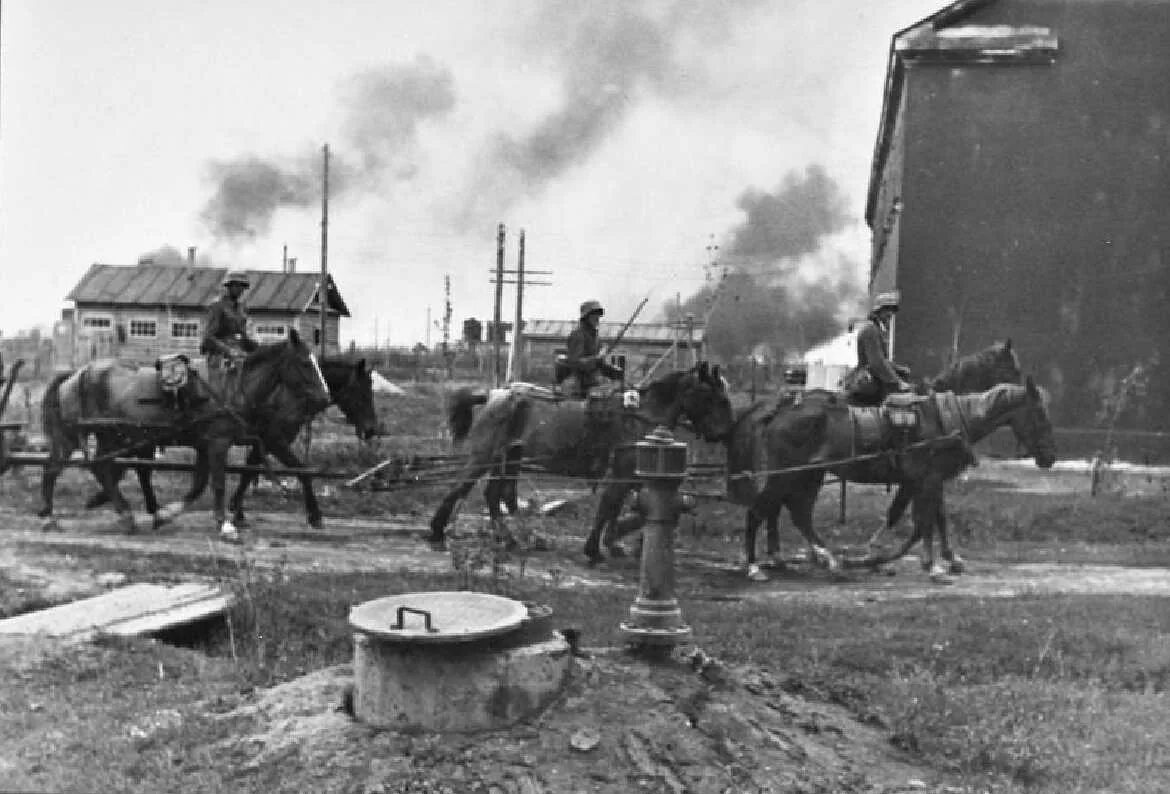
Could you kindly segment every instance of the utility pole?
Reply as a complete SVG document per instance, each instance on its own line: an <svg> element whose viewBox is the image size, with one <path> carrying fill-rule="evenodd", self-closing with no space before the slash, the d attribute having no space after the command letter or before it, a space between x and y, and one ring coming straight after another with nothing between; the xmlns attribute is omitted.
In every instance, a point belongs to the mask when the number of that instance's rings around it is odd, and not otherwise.
<svg viewBox="0 0 1170 794"><path fill-rule="evenodd" d="M500 343L499 338L500 332L504 266L505 225L500 222L497 233L497 258L495 274L495 285L494 320L491 332L493 357L493 387L499 387L501 379L499 351Z"/></svg>
<svg viewBox="0 0 1170 794"><path fill-rule="evenodd" d="M326 354L327 330L328 280L327 254L328 242L329 147L326 143L323 147L323 186L321 232L321 271L318 295L320 314L320 337L319 356L322 360Z"/></svg>
<svg viewBox="0 0 1170 794"><path fill-rule="evenodd" d="M430 351L431 341L431 307L429 304L426 309L425 340L425 346L429 354Z"/></svg>
<svg viewBox="0 0 1170 794"><path fill-rule="evenodd" d="M283 244L282 265L282 273L288 272L288 248L287 244Z"/></svg>
<svg viewBox="0 0 1170 794"><path fill-rule="evenodd" d="M517 284L517 299L512 340L509 355L506 379L510 381L514 375L518 375L521 368L519 364L521 329L523 314L523 297L525 285L532 286L550 286L553 282L532 280L529 276L534 275L550 276L553 272L541 270L526 270L525 261L525 233L521 229L517 269L498 268L495 282L498 295L501 294L502 284ZM497 319L499 316L499 304L497 303ZM508 279L504 276L516 276Z"/></svg>

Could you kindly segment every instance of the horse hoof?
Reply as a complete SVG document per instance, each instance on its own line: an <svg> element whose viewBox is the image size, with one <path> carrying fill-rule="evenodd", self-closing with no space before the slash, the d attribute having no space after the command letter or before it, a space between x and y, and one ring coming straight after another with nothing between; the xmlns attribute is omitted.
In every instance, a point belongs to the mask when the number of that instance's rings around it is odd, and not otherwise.
<svg viewBox="0 0 1170 794"><path fill-rule="evenodd" d="M760 567L772 570L784 570L786 565L778 554L770 554L760 566Z"/></svg>
<svg viewBox="0 0 1170 794"><path fill-rule="evenodd" d="M587 565L591 567L595 566L605 561L605 556L596 549L587 548L584 549L584 556L586 557Z"/></svg>
<svg viewBox="0 0 1170 794"><path fill-rule="evenodd" d="M50 518L52 515L52 509L45 507L47 508L43 508L36 513L37 517L42 518Z"/></svg>
<svg viewBox="0 0 1170 794"><path fill-rule="evenodd" d="M41 527L42 532L53 532L62 531L58 520L54 517L49 517L44 521L42 522Z"/></svg>
<svg viewBox="0 0 1170 794"><path fill-rule="evenodd" d="M752 562L747 569L747 577L750 581L759 582L763 582L768 581L769 577L762 569L760 565Z"/></svg>
<svg viewBox="0 0 1170 794"><path fill-rule="evenodd" d="M607 550L611 558L623 558L629 556L626 550L620 545L615 544L607 547Z"/></svg>
<svg viewBox="0 0 1170 794"><path fill-rule="evenodd" d="M136 534L137 528L135 521L132 514L128 513L122 516L118 522L124 534L131 535Z"/></svg>
<svg viewBox="0 0 1170 794"><path fill-rule="evenodd" d="M219 539L223 542L237 545L242 543L242 539L237 527L230 522L226 521L220 526Z"/></svg>
<svg viewBox="0 0 1170 794"><path fill-rule="evenodd" d="M432 534L420 534L415 537L420 541L425 543L434 551L445 551L447 548L445 537L441 536L436 536Z"/></svg>
<svg viewBox="0 0 1170 794"><path fill-rule="evenodd" d="M308 524L310 528L318 530L323 528L323 521L320 517L308 519Z"/></svg>
<svg viewBox="0 0 1170 794"><path fill-rule="evenodd" d="M88 510L94 509L103 505L106 501L103 494L96 494L89 497L83 507Z"/></svg>
<svg viewBox="0 0 1170 794"><path fill-rule="evenodd" d="M953 579L940 564L931 567L929 574L929 579L932 583L942 585L949 585L954 583Z"/></svg>
<svg viewBox="0 0 1170 794"><path fill-rule="evenodd" d="M962 560L957 558L950 561L948 568L948 572L952 574L959 575L966 572L965 562Z"/></svg>
<svg viewBox="0 0 1170 794"><path fill-rule="evenodd" d="M245 528L251 525L249 521L242 513L233 515L232 523L238 528Z"/></svg>

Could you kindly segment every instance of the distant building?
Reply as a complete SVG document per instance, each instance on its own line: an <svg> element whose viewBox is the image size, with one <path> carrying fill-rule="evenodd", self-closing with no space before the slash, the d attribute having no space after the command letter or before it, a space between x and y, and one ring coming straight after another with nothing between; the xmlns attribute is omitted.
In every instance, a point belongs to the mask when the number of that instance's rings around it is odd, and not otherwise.
<svg viewBox="0 0 1170 794"><path fill-rule="evenodd" d="M655 371L658 376L677 367L689 367L693 359L703 359L705 338L704 328L698 323L688 332L687 328L668 323L658 324L631 324L614 353L626 355L626 370L630 381L638 380L661 360L665 358ZM524 378L536 381L551 381L556 353L564 351L567 337L577 325L576 321L534 319L525 321L522 330L522 344L525 362ZM625 323L602 321L599 327L599 336L603 347L612 342Z"/></svg>
<svg viewBox="0 0 1170 794"><path fill-rule="evenodd" d="M1051 392L1053 421L1065 428L1116 424L1119 428L1170 431L1170 311L1170 87L1170 3L1153 0L961 0L893 35L866 215L873 234L871 291L899 289L903 297L893 339L895 359L922 375L941 372L953 359L1010 336L1023 364Z"/></svg>
<svg viewBox="0 0 1170 794"><path fill-rule="evenodd" d="M54 331L57 369L76 366L93 358L113 355L145 363L152 362L161 354L180 352L197 355L203 333L206 308L222 294L222 281L228 269L187 266L164 266L145 263L134 266L94 264L66 297L75 303L75 310L66 310ZM261 343L278 341L286 337L288 328L296 328L305 340L317 347L320 342L319 274L308 272L247 271L252 285L243 297L249 316L250 333ZM351 316L331 276L327 286L326 353L339 354L339 318ZM70 350L59 349L68 343Z"/></svg>

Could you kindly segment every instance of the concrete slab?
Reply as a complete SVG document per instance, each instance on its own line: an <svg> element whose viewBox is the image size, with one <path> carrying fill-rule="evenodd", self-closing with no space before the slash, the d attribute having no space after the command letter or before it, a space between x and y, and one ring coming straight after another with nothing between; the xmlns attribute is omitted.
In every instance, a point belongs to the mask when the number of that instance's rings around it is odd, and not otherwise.
<svg viewBox="0 0 1170 794"><path fill-rule="evenodd" d="M225 612L233 602L233 596L215 585L192 583L169 585L139 583L126 586L101 595L21 615L0 621L0 637L7 635L40 635L80 642L88 640L100 633L126 637L150 634L210 617Z"/></svg>

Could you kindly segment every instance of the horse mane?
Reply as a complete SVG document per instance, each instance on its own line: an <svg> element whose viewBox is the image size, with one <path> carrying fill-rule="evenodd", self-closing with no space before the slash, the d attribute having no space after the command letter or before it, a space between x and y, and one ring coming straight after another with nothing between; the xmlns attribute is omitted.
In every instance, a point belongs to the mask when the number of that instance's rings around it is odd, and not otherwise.
<svg viewBox="0 0 1170 794"><path fill-rule="evenodd" d="M284 353L291 347L292 342L284 341L259 346L247 355L243 363L245 369L253 369L274 363Z"/></svg>
<svg viewBox="0 0 1170 794"><path fill-rule="evenodd" d="M1018 357L1009 340L997 342L988 347L974 353L963 356L953 362L941 373L933 378L930 385L934 391L970 392L987 390L1000 383L1019 382L1021 375ZM1004 374L1009 369L1016 375L1011 381L1003 380ZM1011 363L1005 367L1002 362L1006 357Z"/></svg>
<svg viewBox="0 0 1170 794"><path fill-rule="evenodd" d="M643 396L651 396L665 403L672 401L678 391L680 382L689 374L690 370L677 370L671 372L659 379L638 388L639 393Z"/></svg>

